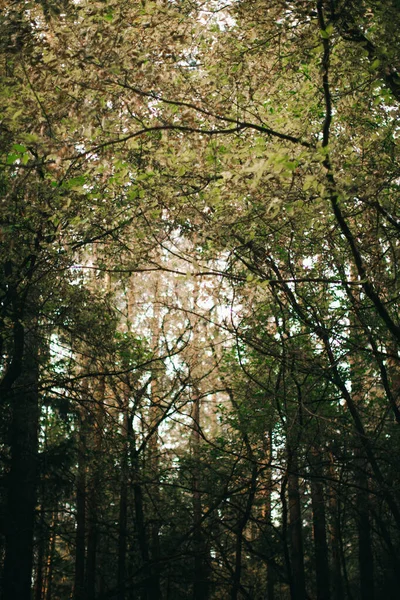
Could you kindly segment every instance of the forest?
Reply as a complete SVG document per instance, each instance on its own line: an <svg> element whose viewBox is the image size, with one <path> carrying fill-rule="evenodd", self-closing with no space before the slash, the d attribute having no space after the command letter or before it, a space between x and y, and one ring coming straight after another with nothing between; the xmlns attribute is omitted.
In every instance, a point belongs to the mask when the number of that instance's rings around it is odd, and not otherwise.
<svg viewBox="0 0 400 600"><path fill-rule="evenodd" d="M2 0L0 6L0 599L6 600L397 600L400 580L400 0Z"/></svg>

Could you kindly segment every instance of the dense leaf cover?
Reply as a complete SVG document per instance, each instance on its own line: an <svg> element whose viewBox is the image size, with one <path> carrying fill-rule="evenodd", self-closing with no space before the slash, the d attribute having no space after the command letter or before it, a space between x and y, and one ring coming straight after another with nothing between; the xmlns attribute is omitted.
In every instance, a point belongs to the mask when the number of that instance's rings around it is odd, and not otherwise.
<svg viewBox="0 0 400 600"><path fill-rule="evenodd" d="M239 0L230 2L185 0L7 1L0 3L0 315L1 599L6 600L187 600L344 600L396 599L400 581L400 412L399 199L400 5L398 0Z"/></svg>

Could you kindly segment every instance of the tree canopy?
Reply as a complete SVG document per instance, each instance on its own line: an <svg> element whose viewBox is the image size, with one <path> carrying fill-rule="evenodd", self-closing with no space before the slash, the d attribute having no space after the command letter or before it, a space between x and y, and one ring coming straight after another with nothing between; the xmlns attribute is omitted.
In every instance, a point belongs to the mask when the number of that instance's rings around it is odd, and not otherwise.
<svg viewBox="0 0 400 600"><path fill-rule="evenodd" d="M1 600L240 600L376 600L398 598L400 531L399 199L400 5L398 0L236 0L231 2L186 0L4 1L0 13L0 314Z"/></svg>

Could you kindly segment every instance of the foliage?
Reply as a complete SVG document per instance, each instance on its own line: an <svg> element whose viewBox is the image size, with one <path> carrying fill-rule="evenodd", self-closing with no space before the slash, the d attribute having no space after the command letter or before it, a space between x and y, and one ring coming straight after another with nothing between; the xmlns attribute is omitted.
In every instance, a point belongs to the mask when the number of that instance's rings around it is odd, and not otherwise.
<svg viewBox="0 0 400 600"><path fill-rule="evenodd" d="M29 596L33 574L35 600L114 598L122 600L277 598L359 598L396 598L400 517L399 440L399 191L398 129L400 92L399 15L397 0L236 1L231 3L180 1L29 2L4 2L0 18L0 140L1 240L0 310L1 470L4 557L3 600ZM22 584L14 581L19 568Z"/></svg>

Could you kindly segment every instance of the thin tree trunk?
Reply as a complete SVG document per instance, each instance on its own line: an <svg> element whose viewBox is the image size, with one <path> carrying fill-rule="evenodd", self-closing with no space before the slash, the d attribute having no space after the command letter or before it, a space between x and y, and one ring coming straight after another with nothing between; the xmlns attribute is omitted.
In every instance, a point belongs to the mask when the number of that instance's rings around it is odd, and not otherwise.
<svg viewBox="0 0 400 600"><path fill-rule="evenodd" d="M11 392L12 422L10 434L11 457L10 468L7 478L7 488L5 554L3 578L3 600L31 600L33 554L33 537L36 502L37 482L38 432L39 408L38 379L39 375L38 356L38 349L34 324L32 329L25 332L24 349L21 374L14 383Z"/></svg>
<svg viewBox="0 0 400 600"><path fill-rule="evenodd" d="M45 502L47 497L46 482L45 478L41 477L40 496L41 500L40 505L40 515L37 534L37 561L35 587L35 600L41 600L45 598L46 590L47 562L50 541L49 536L49 529L47 525L45 516L46 512L46 506ZM46 419L43 433L44 437L43 447L46 453L48 450L47 436L48 430L48 406L46 409Z"/></svg>
<svg viewBox="0 0 400 600"><path fill-rule="evenodd" d="M95 404L93 410L94 423L92 427L91 435L93 442L90 479L88 483L89 490L87 496L87 546L86 569L85 577L86 581L86 600L94 600L96 593L96 575L97 557L99 537L98 516L100 506L99 495L99 491L101 487L101 471L102 437L104 410L105 381L103 377L96 386L94 397Z"/></svg>
<svg viewBox="0 0 400 600"><path fill-rule="evenodd" d="M45 600L51 600L52 596L53 574L56 543L56 528L58 517L58 510L57 505L53 514L52 525L50 536L49 552L47 560L47 572L46 579Z"/></svg>
<svg viewBox="0 0 400 600"><path fill-rule="evenodd" d="M157 380L160 374L156 372L155 377L151 384L151 395L152 405L150 411L150 426L153 431L149 441L149 459L151 482L151 499L152 507L151 514L149 545L151 559L150 576L148 583L148 600L157 600L161 597L160 576L160 545L159 534L160 526L158 512L160 508L160 480L159 473L160 469L159 456L158 428L157 423L160 417L159 394Z"/></svg>
<svg viewBox="0 0 400 600"><path fill-rule="evenodd" d="M298 470L298 465L296 453L296 449L288 448L289 457L288 472L288 505L289 519L290 541L290 553L292 577L291 580L291 600L305 600L306 596L305 585L303 540L301 509Z"/></svg>
<svg viewBox="0 0 400 600"><path fill-rule="evenodd" d="M313 447L311 450L311 463L312 467L311 488L312 509L313 517L313 525L315 556L315 560L317 592L317 600L330 600L330 576L326 527L325 501L322 481L324 475L321 463L321 456L319 448Z"/></svg>
<svg viewBox="0 0 400 600"><path fill-rule="evenodd" d="M86 430L85 418L81 410L79 427L78 472L76 486L76 539L75 562L74 596L74 600L85 600L85 560L86 546L85 542L86 528Z"/></svg>
<svg viewBox="0 0 400 600"><path fill-rule="evenodd" d="M357 486L356 501L358 537L359 575L360 583L361 600L374 600L374 563L373 559L369 499L368 482L366 470L366 460L360 455L359 462L359 468L356 476Z"/></svg>
<svg viewBox="0 0 400 600"><path fill-rule="evenodd" d="M358 533L358 547L360 594L361 600L373 600L374 596L373 563L373 556L372 551L368 484L366 472L367 466L367 457L365 444L366 434L358 431L359 437L355 441L355 482L357 487L356 496L356 522ZM365 385L366 381L373 383L373 379L370 375L369 371L365 372L364 359L355 351L349 357L353 402L358 410L365 405ZM360 327L357 314L351 313L350 318L350 323L354 331L358 331ZM351 270L356 274L354 265Z"/></svg>
<svg viewBox="0 0 400 600"><path fill-rule="evenodd" d="M151 405L149 413L149 424L150 436L148 444L148 458L150 469L151 484L149 488L151 496L151 508L147 511L150 518L149 529L149 547L151 563L149 563L149 577L147 585L147 600L158 600L162 597L160 581L160 541L159 537L160 523L159 515L160 505L160 452L158 436L158 424L162 410L160 406L161 386L161 381L163 374L163 367L159 364L153 368L151 386ZM157 357L159 353L161 332L161 322L159 278L155 280L154 295L153 316L151 324L151 334L153 351Z"/></svg>
<svg viewBox="0 0 400 600"><path fill-rule="evenodd" d="M133 417L130 416L130 408L129 404L131 392L130 378L128 373L123 384L122 413L123 420L121 428L122 446L119 509L118 525L117 578L118 600L125 600L127 596L126 587L127 572L128 526L128 495L129 473L129 460L132 444L132 421ZM134 292L131 279L128 282L126 300L126 331L131 332L132 314L134 299ZM123 366L129 367L129 363Z"/></svg>
<svg viewBox="0 0 400 600"><path fill-rule="evenodd" d="M35 590L35 595L34 593L35 600L42 600L44 588L45 565L46 547L46 543L48 542L46 529L44 501L44 488L41 492L42 498L40 509L39 528L38 535L39 539L38 540L37 563L36 569Z"/></svg>
<svg viewBox="0 0 400 600"><path fill-rule="evenodd" d="M145 524L144 509L144 505L142 487L139 479L138 458L136 453L134 453L133 460L133 487L134 495L135 517L135 522L137 531L139 547L143 564L145 591L146 597L149 597L150 592L151 580L150 557L148 541Z"/></svg>
<svg viewBox="0 0 400 600"><path fill-rule="evenodd" d="M329 505L331 518L329 531L331 554L331 566L332 600L343 600L344 596L343 582L341 570L341 543L339 509L339 505L337 495L337 491L332 485L329 491ZM329 472L330 478L333 482L336 478L335 474L332 454L330 454L329 461Z"/></svg>
<svg viewBox="0 0 400 600"><path fill-rule="evenodd" d="M243 514L239 521L236 534L235 568L231 593L231 600L237 600L241 585L242 557L243 534L250 517L256 491L258 471L256 462L254 462L252 469L251 481L245 509ZM251 455L251 449L247 440L246 444ZM249 459L253 458L249 455Z"/></svg>
<svg viewBox="0 0 400 600"><path fill-rule="evenodd" d="M281 521L282 525L282 531L281 535L283 544L283 550L284 564L285 564L288 576L289 584L291 587L292 577L292 568L290 556L289 541L289 533L288 510L287 492L288 484L288 472L287 469L285 474L281 481L280 492L280 497L282 509L282 517ZM283 585L281 580L280 585L280 594L281 596L282 585Z"/></svg>
<svg viewBox="0 0 400 600"><path fill-rule="evenodd" d="M87 495L88 496L87 507L87 544L86 567L85 578L86 600L94 600L96 593L96 570L98 539L98 524L97 520L98 498L98 489L96 483L96 477L92 477L90 483L90 489Z"/></svg>
<svg viewBox="0 0 400 600"><path fill-rule="evenodd" d="M202 528L202 505L200 483L201 479L200 464L200 399L198 390L196 388L193 406L193 429L191 442L192 444L192 452L194 465L193 470L193 489L192 496L194 536L193 534L194 556L193 593L193 600L207 600L209 596L209 575L206 555L207 551Z"/></svg>
<svg viewBox="0 0 400 600"><path fill-rule="evenodd" d="M125 600L126 570L127 539L128 491L129 470L128 459L129 457L130 435L132 427L129 415L129 396L127 390L124 399L122 432L123 440L123 453L121 461L121 477L120 492L119 513L118 536L118 555L117 578L118 600Z"/></svg>
<svg viewBox="0 0 400 600"><path fill-rule="evenodd" d="M272 479L272 469L271 467L273 447L272 434L271 428L268 433L268 444L266 448L267 460L269 464L266 473L266 479L265 483L266 487L265 512L265 518L269 531L272 531L272 503L271 499L273 482ZM274 600L275 596L275 572L271 562L267 562L267 600Z"/></svg>
<svg viewBox="0 0 400 600"><path fill-rule="evenodd" d="M233 575L233 579L231 591L231 600L237 600L241 586L242 560L242 551L244 530L250 518L256 492L258 473L257 461L255 461L251 445L244 426L242 432L243 440L245 444L247 452L247 458L252 467L250 484L246 504L242 516L238 518L236 533L235 564ZM233 406L236 410L241 424L240 411L235 399L234 395L231 391L229 394Z"/></svg>

